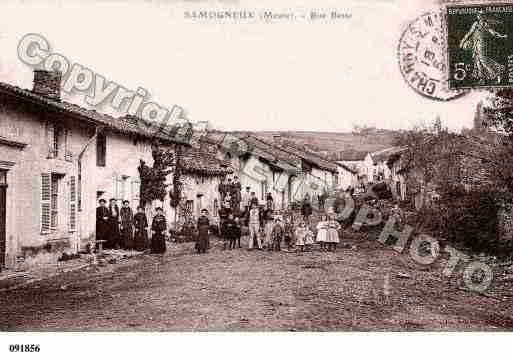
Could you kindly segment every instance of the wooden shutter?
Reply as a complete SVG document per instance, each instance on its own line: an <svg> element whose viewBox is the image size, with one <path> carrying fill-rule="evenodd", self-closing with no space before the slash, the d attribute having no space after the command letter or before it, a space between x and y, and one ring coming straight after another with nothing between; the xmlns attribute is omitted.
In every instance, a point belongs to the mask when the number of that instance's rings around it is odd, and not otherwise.
<svg viewBox="0 0 513 359"><path fill-rule="evenodd" d="M70 177L69 186L69 195L70 193L69 201L70 199L69 206L69 219L68 223L70 232L74 232L76 231L77 221L77 198L76 183L76 179L75 175Z"/></svg>
<svg viewBox="0 0 513 359"><path fill-rule="evenodd" d="M42 234L46 234L50 233L51 211L51 173L41 173L41 199L40 206L41 210L40 217L40 230Z"/></svg>

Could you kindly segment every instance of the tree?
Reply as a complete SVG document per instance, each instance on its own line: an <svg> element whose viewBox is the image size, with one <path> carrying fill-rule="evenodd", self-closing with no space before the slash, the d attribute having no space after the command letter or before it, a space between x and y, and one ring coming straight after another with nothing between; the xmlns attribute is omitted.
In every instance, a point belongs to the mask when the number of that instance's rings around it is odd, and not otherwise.
<svg viewBox="0 0 513 359"><path fill-rule="evenodd" d="M167 193L167 187L170 185L166 183L167 176L176 169L177 155L170 149L166 149L164 150L160 144L154 144L152 147L152 155L154 163L152 167L148 166L143 160L140 161L140 165L138 168L141 180L141 190L140 197L142 205L157 200L163 201ZM179 183L179 178L175 181Z"/></svg>
<svg viewBox="0 0 513 359"><path fill-rule="evenodd" d="M497 179L498 185L506 189L510 194L513 193L513 90L509 89L504 89L488 97L484 110L487 122L482 124L494 130L493 144L495 148L493 155L489 160L493 174Z"/></svg>

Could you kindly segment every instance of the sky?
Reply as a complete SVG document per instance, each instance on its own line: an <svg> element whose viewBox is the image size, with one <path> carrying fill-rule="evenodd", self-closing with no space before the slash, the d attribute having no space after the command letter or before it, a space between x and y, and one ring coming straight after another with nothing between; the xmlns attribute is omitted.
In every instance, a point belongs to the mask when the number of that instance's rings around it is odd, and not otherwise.
<svg viewBox="0 0 513 359"><path fill-rule="evenodd" d="M0 6L0 80L27 88L32 88L32 69L17 58L16 50L19 41L27 33L41 33L50 43L52 50L131 90L142 87L149 91L151 100L169 108L176 104L183 107L192 122L209 121L213 127L225 130L295 130L343 132L352 130L353 125L393 129L408 129L422 121L429 121L438 115L451 130L471 127L476 103L486 95L482 92L473 92L455 100L441 102L422 97L411 89L402 78L397 59L398 41L407 24L428 10L435 9L436 0L378 0L336 1L262 0L170 1L158 0L106 1L4 0ZM267 22L192 20L184 18L184 10L271 10L276 13L290 11L306 13L313 9L352 14L350 19L311 22L299 20ZM84 97L78 94L70 99L81 105ZM106 107L105 112L117 114Z"/></svg>

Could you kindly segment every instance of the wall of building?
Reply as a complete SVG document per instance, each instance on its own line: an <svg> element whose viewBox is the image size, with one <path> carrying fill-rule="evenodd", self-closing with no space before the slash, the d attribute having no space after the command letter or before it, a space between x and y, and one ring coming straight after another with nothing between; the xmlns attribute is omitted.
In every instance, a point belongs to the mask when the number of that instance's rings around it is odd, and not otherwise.
<svg viewBox="0 0 513 359"><path fill-rule="evenodd" d="M23 106L4 97L0 99L0 136L25 143L26 147L22 149L6 148L2 147L0 151L0 162L13 164L8 168L7 211L7 235L6 262L8 267L15 267L17 258L25 257L24 264L29 265L44 261L53 261L63 251L72 251L78 241L76 232L70 232L69 223L69 198L70 190L69 181L71 176L77 176L77 167L73 157L66 158L64 143L60 143L60 150L57 158L48 159L49 149L49 143L47 137L47 129L42 115L46 115L49 120L59 124L68 129L67 148L71 151L75 151L86 143L90 129L84 126L73 125L73 121L67 116L47 113L38 111L27 105ZM41 234L41 175L44 173L48 174L53 173L59 175L58 196L58 223L55 229L48 234Z"/></svg>
<svg viewBox="0 0 513 359"><path fill-rule="evenodd" d="M217 224L219 221L218 211L220 207L220 195L218 191L218 187L221 180L221 176L210 176L206 177L189 174L182 177L182 181L184 185L182 193L182 205L188 201L192 201L193 215L195 220L199 217L201 209L207 209L212 224ZM163 203L154 203L154 208L158 205L162 206L167 220L168 228L180 230L183 221L180 215L180 209L176 212L175 208L170 206L170 198L168 194ZM167 182L172 183L172 176L170 175Z"/></svg>
<svg viewBox="0 0 513 359"><path fill-rule="evenodd" d="M94 239L96 222L95 213L99 198L107 199L116 198L119 207L125 199L130 201L130 207L135 211L139 203L140 179L138 169L141 160L145 161L148 166L153 166L153 161L151 147L151 143L145 139L136 140L130 137L106 131L106 167L97 166L96 139L83 155L82 176L82 211L80 215L80 230L81 246L83 247Z"/></svg>
<svg viewBox="0 0 513 359"><path fill-rule="evenodd" d="M350 186L354 188L357 184L357 175L349 171L342 167L339 167L337 189L341 189L345 190Z"/></svg>

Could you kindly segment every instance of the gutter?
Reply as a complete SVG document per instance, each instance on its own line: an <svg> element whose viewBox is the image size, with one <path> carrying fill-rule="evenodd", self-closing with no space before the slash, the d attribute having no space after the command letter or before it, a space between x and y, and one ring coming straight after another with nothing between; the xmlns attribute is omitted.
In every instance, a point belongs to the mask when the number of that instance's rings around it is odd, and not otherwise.
<svg viewBox="0 0 513 359"><path fill-rule="evenodd" d="M77 204L78 202L77 209L77 239L76 250L78 254L80 246L81 235L82 203L82 158L86 151L89 147L97 138L100 133L104 130L105 126L96 126L94 134L87 142L82 149L78 156L77 163L78 170L77 193Z"/></svg>

